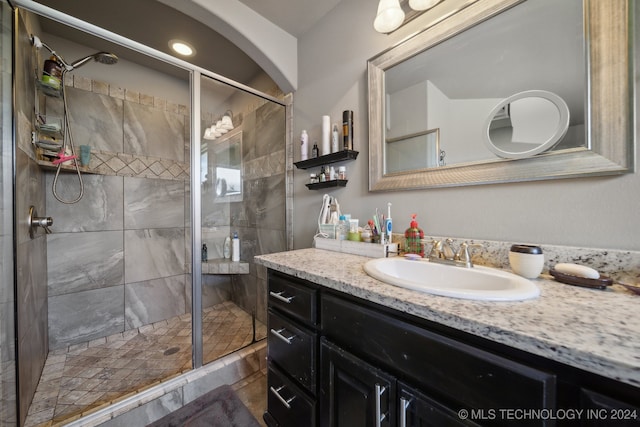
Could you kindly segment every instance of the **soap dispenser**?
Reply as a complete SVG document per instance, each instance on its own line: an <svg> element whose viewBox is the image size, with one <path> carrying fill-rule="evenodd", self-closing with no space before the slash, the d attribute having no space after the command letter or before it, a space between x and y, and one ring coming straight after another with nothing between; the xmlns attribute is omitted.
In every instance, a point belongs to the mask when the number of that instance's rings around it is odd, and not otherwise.
<svg viewBox="0 0 640 427"><path fill-rule="evenodd" d="M424 257L424 247L421 242L424 238L424 231L420 228L416 219L417 215L412 213L412 219L410 223L410 227L406 229L405 234L405 252L409 254L417 254L421 256L419 257Z"/></svg>

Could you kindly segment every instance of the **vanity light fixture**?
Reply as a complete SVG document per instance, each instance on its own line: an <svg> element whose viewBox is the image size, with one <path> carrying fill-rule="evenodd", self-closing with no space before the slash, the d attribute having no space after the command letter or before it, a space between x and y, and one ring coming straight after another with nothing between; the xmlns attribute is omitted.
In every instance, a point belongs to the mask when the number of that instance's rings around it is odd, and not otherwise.
<svg viewBox="0 0 640 427"><path fill-rule="evenodd" d="M202 139L213 140L234 129L233 121L232 120L233 114L231 110L227 110L221 119L217 120L215 124L208 128L206 128Z"/></svg>
<svg viewBox="0 0 640 427"><path fill-rule="evenodd" d="M380 0L378 6L376 17L374 21L374 27L376 31L387 34L396 30L422 13L432 8L443 0Z"/></svg>
<svg viewBox="0 0 640 427"><path fill-rule="evenodd" d="M186 42L181 40L175 39L169 40L169 46L173 51L182 56L193 56L196 52L195 48Z"/></svg>

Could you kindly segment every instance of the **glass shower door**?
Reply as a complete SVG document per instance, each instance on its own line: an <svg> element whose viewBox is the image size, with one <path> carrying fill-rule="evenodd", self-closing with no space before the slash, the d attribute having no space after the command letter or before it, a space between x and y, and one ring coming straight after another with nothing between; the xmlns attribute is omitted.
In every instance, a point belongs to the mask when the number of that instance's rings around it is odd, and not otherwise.
<svg viewBox="0 0 640 427"><path fill-rule="evenodd" d="M200 169L202 252L207 254L202 263L202 311L203 363L207 363L266 337L266 285L253 261L253 255L286 250L285 173L285 106L204 76L201 79L201 130ZM238 254L234 260L234 239Z"/></svg>

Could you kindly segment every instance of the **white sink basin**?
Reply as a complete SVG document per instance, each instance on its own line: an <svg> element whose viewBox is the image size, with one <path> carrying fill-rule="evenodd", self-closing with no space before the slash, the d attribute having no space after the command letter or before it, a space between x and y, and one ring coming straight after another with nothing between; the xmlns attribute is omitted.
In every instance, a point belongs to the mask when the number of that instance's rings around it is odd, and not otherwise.
<svg viewBox="0 0 640 427"><path fill-rule="evenodd" d="M441 264L420 260L411 260L397 257L376 259L366 262L363 269L370 276L389 284L421 292L450 297L476 300L497 301L511 301L531 299L538 297L540 292L537 286L529 280L514 274L501 270L480 266L469 268Z"/></svg>

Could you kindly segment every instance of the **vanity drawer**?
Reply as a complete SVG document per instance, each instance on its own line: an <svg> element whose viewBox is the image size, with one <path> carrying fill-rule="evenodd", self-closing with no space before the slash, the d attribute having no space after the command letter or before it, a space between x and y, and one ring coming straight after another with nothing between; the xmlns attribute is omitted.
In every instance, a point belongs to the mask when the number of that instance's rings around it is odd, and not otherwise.
<svg viewBox="0 0 640 427"><path fill-rule="evenodd" d="M295 324L283 316L282 316L269 309L268 318L268 352L269 360L277 365L283 370L298 381L311 392L315 393L316 382L317 350L317 335Z"/></svg>
<svg viewBox="0 0 640 427"><path fill-rule="evenodd" d="M268 384L267 397L268 413L277 423L278 427L296 427L305 426L314 427L316 424L316 403L276 368L270 364L268 370L268 376L267 380Z"/></svg>
<svg viewBox="0 0 640 427"><path fill-rule="evenodd" d="M554 374L539 370L465 344L364 306L329 295L323 295L321 303L322 335L346 350L378 366L383 367L401 378L407 378L417 382L421 388L440 399L471 408L505 408L554 409L556 404L556 379Z"/></svg>
<svg viewBox="0 0 640 427"><path fill-rule="evenodd" d="M269 298L268 302L270 307L274 307L290 315L295 318L313 326L317 324L317 288L305 281L289 276L283 275L270 270L268 279L269 287Z"/></svg>

